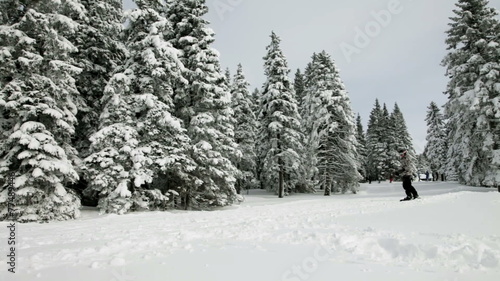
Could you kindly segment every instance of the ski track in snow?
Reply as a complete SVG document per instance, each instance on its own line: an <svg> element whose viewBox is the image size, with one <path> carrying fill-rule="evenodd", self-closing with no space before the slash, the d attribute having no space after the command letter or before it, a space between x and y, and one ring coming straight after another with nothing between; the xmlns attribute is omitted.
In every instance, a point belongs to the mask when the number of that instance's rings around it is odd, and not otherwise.
<svg viewBox="0 0 500 281"><path fill-rule="evenodd" d="M423 199L406 202L398 202L403 193L398 183L392 184L383 183L363 186L359 195L339 195L324 197L320 195L296 195L281 199L261 191L253 191L242 204L214 211L198 212L177 211L169 212L135 213L122 216L114 215L97 216L96 210L84 210L82 218L76 221L56 222L45 224L18 224L18 264L24 280L42 276L38 272L52 268L75 267L95 270L124 267L139 262L156 261L174 257L178 254L245 249L264 253L273 251L273 247L290 248L297 246L318 247L328 254L328 264L360 263L407 268L416 271L428 271L466 273L482 272L500 276L500 226L497 221L491 221L491 233L468 233L466 225L462 227L465 233L446 231L446 227L433 231L430 226L408 224L409 229L391 225L390 216L404 217L405 212L413 215L406 219L419 221L418 214L426 214L425 209L447 211L442 207L456 204L463 205L475 203L471 198L477 198L479 202L489 202L488 210L473 214L471 219L456 217L457 220L434 222L439 224L468 224L474 222L474 217L491 212L498 214L500 210L500 194L492 192L471 192L475 189L444 183L439 184L425 183L417 186ZM7 273L6 258L3 252L0 258L0 279L4 281ZM5 230L7 223L2 222L0 226ZM432 214L427 219L433 221Z"/></svg>

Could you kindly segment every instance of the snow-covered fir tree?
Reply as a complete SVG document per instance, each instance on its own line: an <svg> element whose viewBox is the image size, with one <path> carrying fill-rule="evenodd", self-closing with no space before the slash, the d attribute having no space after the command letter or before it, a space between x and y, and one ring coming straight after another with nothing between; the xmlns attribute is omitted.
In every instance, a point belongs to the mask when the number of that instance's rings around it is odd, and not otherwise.
<svg viewBox="0 0 500 281"><path fill-rule="evenodd" d="M60 1L51 0L41 1L23 1L7 0L0 3L2 13L0 31L0 64L2 68L0 75L0 112L4 117L0 139L0 177L4 183L0 188L0 221L8 217L7 188L5 181L10 176L14 177L14 190L13 209L15 216L8 219L24 222L33 221L64 220L79 217L80 199L66 187L79 179L73 162L77 159L77 153L70 143L75 131L76 117L80 95L75 85L75 78L82 71L75 64L71 54L79 50L68 39L78 31L79 26L74 19L83 17L85 10L79 1L74 0Z"/></svg>
<svg viewBox="0 0 500 281"><path fill-rule="evenodd" d="M227 67L224 74L226 81L227 85L230 89L232 85L231 74L229 67L228 69Z"/></svg>
<svg viewBox="0 0 500 281"><path fill-rule="evenodd" d="M383 180L395 177L400 166L400 157L398 150L403 149L407 149L409 157L415 160L416 154L406 124L404 117L398 105L396 103L393 110L390 114L385 103L381 108L378 98L371 113L368 125L366 141L367 157L367 173L371 180ZM416 173L416 168L413 168L413 172Z"/></svg>
<svg viewBox="0 0 500 281"><path fill-rule="evenodd" d="M361 167L357 150L356 125L347 93L332 59L324 50L322 53L312 55L313 60L307 72L304 102L302 110L304 118L303 123L307 137L306 152L314 154L303 156L307 159L312 158L309 164L314 164L318 175L314 175L318 180L320 185L325 191L325 195L335 192L357 191L358 182L362 178L357 170Z"/></svg>
<svg viewBox="0 0 500 281"><path fill-rule="evenodd" d="M235 139L240 151L242 152L242 157L237 160L237 167L242 173L241 177L237 182L236 188L238 193L241 193L241 189L248 189L257 187L258 183L256 175L256 156L255 147L257 128L257 123L255 114L252 107L253 106L250 92L248 88L249 84L246 79L241 64L240 64L234 77L231 91L232 97L232 107L234 111L234 115L236 120L235 129Z"/></svg>
<svg viewBox="0 0 500 281"><path fill-rule="evenodd" d="M260 105L259 106L260 98L260 92L258 88L255 88L253 92L252 92L250 96L250 100L252 101L252 109L256 117L258 116ZM258 124L258 119L257 122Z"/></svg>
<svg viewBox="0 0 500 281"><path fill-rule="evenodd" d="M410 153L414 156L416 156L415 150L413 146L413 142L406 125L406 121L402 112L398 104L396 103L391 114L390 119L394 122L396 135L395 140L396 142L396 146L400 147L404 147Z"/></svg>
<svg viewBox="0 0 500 281"><path fill-rule="evenodd" d="M384 160L383 171L384 179L394 178L397 170L399 169L400 163L400 156L397 150L401 148L406 148L406 146L402 145L399 139L400 132L398 132L398 126L395 114L391 113L390 115L386 105L384 102L382 109L382 116L381 120L380 125L383 129L383 141L385 145L384 148L385 150L383 154Z"/></svg>
<svg viewBox="0 0 500 281"><path fill-rule="evenodd" d="M89 154L88 150L90 143L89 139L91 134L97 130L99 123L99 116L102 110L101 100L103 96L104 89L116 68L123 63L126 53L122 38L123 21L122 0L87 0L82 2L86 12L84 16L77 21L80 25L79 32L73 35L72 40L78 49L78 53L74 55L78 66L82 68L82 73L77 77L76 85L84 100L84 104L79 108L77 132L73 141L76 148L79 150L81 157L85 157Z"/></svg>
<svg viewBox="0 0 500 281"><path fill-rule="evenodd" d="M170 24L164 15L165 5L162 1L150 0L136 0L137 8L130 13L126 33L129 56L122 67L123 71L114 74L106 87L104 99L105 107L100 119L100 130L91 136L91 155L86 158L86 176L89 186L84 193L95 193L99 198L99 207L102 212L122 214L131 211L150 209L164 209L174 194L190 182L187 173L196 168L187 154L190 140L186 133L181 120L171 115L173 108L173 83L188 83L182 76L183 66L177 56L179 53L164 37L172 32ZM159 181L165 184L155 184Z"/></svg>
<svg viewBox="0 0 500 281"><path fill-rule="evenodd" d="M428 161L432 172L434 174L438 177L440 177L444 174L446 165L446 130L443 116L440 109L435 102L431 102L428 108L427 115L425 120L427 123L427 134L426 139L427 143L424 152L424 154Z"/></svg>
<svg viewBox="0 0 500 281"><path fill-rule="evenodd" d="M308 63L304 74L296 74L296 84L297 82L297 77L300 77L298 84L302 84L303 89L302 98L299 102L299 111L301 118L301 131L304 135L303 146L303 155L302 160L304 168L304 185L312 187L318 186L319 182L318 175L318 159L317 150L319 146L318 128L315 125L315 121L311 115L310 117L311 111L319 107L318 103L322 101L317 99L315 95L317 91L316 76L318 74L313 67L313 62L317 62L317 55L315 52L312 56L312 61ZM319 185L320 190L324 190L324 185Z"/></svg>
<svg viewBox="0 0 500 281"><path fill-rule="evenodd" d="M398 150L403 148L407 150L407 156L413 159L416 159L416 154L415 150L413 146L413 142L408 130L404 116L402 112L397 103L396 103L391 114L389 118L390 122L388 128L388 135L390 135L390 139L388 139L388 149L386 154L388 158L388 168L392 176L399 169L400 163L399 164L400 156ZM416 167L413 172L416 174Z"/></svg>
<svg viewBox="0 0 500 281"><path fill-rule="evenodd" d="M253 112L256 118L256 136L255 140L258 140L258 134L261 130L261 123L258 117L260 113L261 91L257 88L255 88L250 97L252 103L251 106ZM259 146L256 142L255 146L255 150L256 158L255 157L256 165L256 180L258 181L260 189L264 189L263 183L264 182L260 181L261 177L262 165L262 160L258 151Z"/></svg>
<svg viewBox="0 0 500 281"><path fill-rule="evenodd" d="M366 137L367 159L367 173L370 180L381 180L386 178L386 166L385 168L386 159L385 154L387 150L386 147L387 146L386 141L387 128L384 128L384 124L388 124L384 120L383 111L377 98L374 107L371 112L369 118Z"/></svg>
<svg viewBox="0 0 500 281"><path fill-rule="evenodd" d="M185 207L225 206L239 200L235 187L236 178L238 171L234 164L241 155L234 138L234 114L231 108L231 95L221 70L218 52L210 46L214 41L214 32L208 27L208 23L203 17L208 10L204 0L168 0L167 16L173 27L173 32L169 40L175 48L182 52L180 59L186 68L183 74L188 83L184 84L176 84L174 94L175 116L180 118L186 126L188 135L191 139L190 155L196 164L196 168L189 173L195 180L193 184L185 185L185 189L181 193Z"/></svg>
<svg viewBox="0 0 500 281"><path fill-rule="evenodd" d="M258 136L258 151L262 166L261 177L262 184L266 189L276 191L279 197L283 197L286 190L294 190L296 185L300 178L301 158L299 154L302 149L302 142L303 136L300 130L300 123L301 121L294 92L293 83L288 76L290 71L287 65L287 61L280 48L280 38L272 31L271 38L271 42L267 49L267 53L264 58L265 62L265 74L267 78L263 88L261 96L259 120L260 120L260 130Z"/></svg>
<svg viewBox="0 0 500 281"><path fill-rule="evenodd" d="M294 79L294 87L296 95L297 102L299 103L299 107L300 109L304 96L305 85L304 76L299 68L297 69Z"/></svg>
<svg viewBox="0 0 500 281"><path fill-rule="evenodd" d="M356 120L356 138L358 143L357 147L357 151L359 156L358 160L360 164L360 166L358 170L361 176L365 179L367 178L367 165L366 163L367 159L366 138L365 132L363 126L361 118L361 117L358 113Z"/></svg>
<svg viewBox="0 0 500 281"><path fill-rule="evenodd" d="M461 183L477 186L500 186L500 89L499 85L500 81L500 24L498 18L498 11L490 7L487 0L459 0L454 11L455 15L451 19L450 28L447 32L448 37L446 41L449 52L442 62L447 69L447 75L450 79L447 88L448 101L445 105L445 115L448 120L449 131L448 142L448 170L455 170Z"/></svg>
<svg viewBox="0 0 500 281"><path fill-rule="evenodd" d="M105 87L118 65L122 64L126 54L126 50L122 41L123 17L121 0L89 0L81 2L85 8L85 14L77 20L79 27L79 32L73 34L70 39L79 50L73 55L77 65L83 70L76 78L76 86L82 97L77 116L78 121L72 143L79 153L79 158L84 158L89 155L90 139L91 134L96 132L99 126L99 119L103 106L101 102ZM88 186L83 175L81 166L83 162L79 160L77 168L80 178L79 182L71 187L82 198L82 204L93 205L97 203L98 198L87 197L81 192Z"/></svg>

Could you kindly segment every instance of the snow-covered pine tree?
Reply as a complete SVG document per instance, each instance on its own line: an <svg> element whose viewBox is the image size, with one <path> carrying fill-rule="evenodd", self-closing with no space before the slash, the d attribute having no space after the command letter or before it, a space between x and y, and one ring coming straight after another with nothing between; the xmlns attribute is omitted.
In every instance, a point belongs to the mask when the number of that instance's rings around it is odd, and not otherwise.
<svg viewBox="0 0 500 281"><path fill-rule="evenodd" d="M231 73L229 68L226 68L224 75L226 80L227 85L230 89L232 86Z"/></svg>
<svg viewBox="0 0 500 281"><path fill-rule="evenodd" d="M362 178L357 170L361 167L357 150L356 127L354 118L347 93L332 59L324 50L323 52L313 55L313 60L307 72L304 102L303 106L305 135L309 135L306 152L314 153L313 158L316 166L319 183L325 190L325 195L330 195L331 191L338 192L357 191L358 182Z"/></svg>
<svg viewBox="0 0 500 281"><path fill-rule="evenodd" d="M379 125L381 129L382 141L384 144L384 151L382 155L383 159L382 172L383 179L389 179L394 176L396 171L400 165L399 158L398 149L406 146L399 144L398 138L399 140L398 124L396 124L396 117L391 113L390 115L386 104L384 103L382 107L382 114L380 120Z"/></svg>
<svg viewBox="0 0 500 281"><path fill-rule="evenodd" d="M360 166L358 169L358 171L363 178L363 179L367 179L367 162L366 164L367 159L366 138L365 132L362 123L361 117L358 113L356 120L356 137L358 144L357 149L359 157L358 162L359 160Z"/></svg>
<svg viewBox="0 0 500 281"><path fill-rule="evenodd" d="M261 123L260 130L258 137L258 152L262 161L261 181L268 190L276 191L280 198L284 196L285 190L294 190L297 183L300 177L299 173L302 165L299 153L302 149L302 142L303 136L300 130L300 123L301 121L294 92L293 83L288 76L290 71L287 65L287 61L280 48L280 38L272 31L271 38L271 42L267 49L267 54L264 58L265 62L265 74L267 78L263 87L260 104L261 108L259 119Z"/></svg>
<svg viewBox="0 0 500 281"><path fill-rule="evenodd" d="M204 0L168 0L167 16L173 27L173 32L169 41L177 49L183 52L180 58L186 69L183 73L188 82L187 84L176 84L174 94L175 115L182 120L187 128L188 135L191 139L190 157L196 162L196 168L189 173L195 180L194 184L186 185L186 189L182 191L183 201L185 208L193 207L222 206L231 204L239 199L234 186L238 172L232 161L236 161L241 155L234 140L234 114L231 108L231 95L221 70L218 52L210 47L214 40L214 32L208 27L208 23L203 17L208 10Z"/></svg>
<svg viewBox="0 0 500 281"><path fill-rule="evenodd" d="M252 102L252 110L256 118L256 129L255 134L256 132L255 141L259 140L257 135L261 130L261 123L258 117L260 113L261 91L257 88L256 87L252 93L250 98ZM257 143L255 145L255 151L256 159L255 157L256 165L256 179L258 183L260 189L264 189L263 183L260 181L261 177L262 165L262 160L259 153L258 149L259 147Z"/></svg>
<svg viewBox="0 0 500 281"><path fill-rule="evenodd" d="M300 102L299 110L301 118L301 131L304 136L303 147L303 155L302 159L304 168L303 174L304 174L303 184L312 188L319 185L320 190L324 190L324 185L319 184L318 172L318 155L319 139L316 121L310 113L318 108L321 101L316 98L316 94L318 91L318 86L317 79L318 71L315 70L320 66L316 64L313 64L317 62L317 55L315 52L311 57L311 62L308 63L304 75L300 78L299 87L301 82L303 83L302 98Z"/></svg>
<svg viewBox="0 0 500 281"><path fill-rule="evenodd" d="M103 106L101 102L103 96L104 88L118 65L122 64L126 54L126 50L122 38L123 21L122 6L122 0L86 0L81 2L85 9L85 14L77 20L79 24L79 31L71 35L70 41L78 48L78 52L73 54L76 64L83 70L76 78L76 86L82 97L77 116L78 121L72 143L79 153L79 158L84 158L89 155L90 136L98 130L99 124L99 119ZM97 203L98 198L90 198L84 195L82 191L88 186L84 178L81 166L84 162L80 161L76 168L80 177L79 182L71 187L82 198L82 204L93 205Z"/></svg>
<svg viewBox="0 0 500 281"><path fill-rule="evenodd" d="M305 86L304 75L302 74L300 69L298 68L295 74L294 81L294 87L296 95L296 98L300 108L303 101L304 95Z"/></svg>
<svg viewBox="0 0 500 281"><path fill-rule="evenodd" d="M405 147L408 151L410 153L414 156L416 156L415 150L413 146L413 142L408 130L404 116L398 104L396 103L391 114L391 119L395 124L395 131L397 132L396 139L397 145Z"/></svg>
<svg viewBox="0 0 500 281"><path fill-rule="evenodd" d="M122 67L124 71L114 74L105 89L104 96L105 107L100 119L100 130L91 136L91 155L86 158L86 176L89 186L85 193L95 193L100 198L99 207L102 212L123 214L130 211L149 209L164 209L174 195L186 185L190 183L188 173L196 168L187 155L189 140L181 121L170 113L173 109L173 83L188 83L182 76L183 66L177 56L179 52L166 41L166 35L172 32L169 21L164 17L165 5L163 1L149 0L135 0L137 8L130 12L128 26L126 30L127 46L130 55ZM157 181L165 183L158 187Z"/></svg>
<svg viewBox="0 0 500 281"><path fill-rule="evenodd" d="M258 187L258 182L256 176L256 153L255 148L257 128L257 123L255 114L252 109L253 103L252 105L251 95L248 89L249 85L244 75L242 66L239 64L233 80L233 85L231 90L232 98L232 107L234 111L234 115L236 120L235 129L235 140L239 148L242 153L242 157L237 162L237 167L242 173L241 179L238 179L236 186L237 192L240 193L242 189L248 189Z"/></svg>
<svg viewBox="0 0 500 281"><path fill-rule="evenodd" d="M448 170L456 170L460 182L468 185L479 186L500 186L500 86L500 24L498 18L498 11L488 6L489 2L485 0L459 0L454 11L455 16L451 18L450 28L447 32L448 36L446 41L449 52L442 62L447 69L447 75L450 79L446 93L449 99L445 106L445 114L448 120L449 130L448 140L449 144L448 155L449 166Z"/></svg>
<svg viewBox="0 0 500 281"><path fill-rule="evenodd" d="M86 0L81 2L85 8L85 16L77 21L80 25L79 32L73 35L72 39L79 51L74 56L79 67L82 68L82 73L77 77L76 85L84 100L84 106L79 107L77 130L73 142L82 157L89 156L90 135L98 129L99 125L99 116L102 110L103 105L101 103L105 87L117 67L122 64L126 54L126 50L124 45L122 36L123 22L123 0Z"/></svg>
<svg viewBox="0 0 500 281"><path fill-rule="evenodd" d="M258 115L260 110L260 106L259 104L260 100L260 96L261 94L258 88L255 88L253 92L251 94L250 98L252 102L252 109L256 118ZM258 124L258 120L257 118L257 122Z"/></svg>
<svg viewBox="0 0 500 281"><path fill-rule="evenodd" d="M400 108L397 103L396 103L390 116L390 130L391 139L388 144L388 148L387 155L389 159L388 162L388 168L390 172L394 174L399 168L400 164L400 156L397 149L404 148L408 151L409 158L416 159L416 154L415 150L413 146L413 142L408 130L404 116ZM416 167L413 172L416 174L417 171Z"/></svg>
<svg viewBox="0 0 500 281"><path fill-rule="evenodd" d="M424 152L424 154L428 161L431 169L432 173L437 175L438 178L443 175L445 171L446 161L446 131L445 127L444 118L439 108L435 102L431 102L428 108L426 119L428 129L426 139L427 143Z"/></svg>
<svg viewBox="0 0 500 281"><path fill-rule="evenodd" d="M0 28L0 64L3 68L0 74L0 112L8 119L3 122L3 129L0 139L0 178L14 177L14 189L15 195L13 201L15 217L8 218L23 222L36 221L63 220L79 217L80 199L66 186L79 180L72 161L77 158L77 153L70 143L75 133L76 115L78 111L76 102L80 99L75 83L75 78L81 71L74 63L70 55L78 50L68 39L78 31L78 25L73 19L83 17L84 9L79 0L58 1L53 0L39 1L23 1L7 0L0 3L2 14L2 24ZM8 215L7 185L3 184L0 188L0 220L6 220Z"/></svg>
<svg viewBox="0 0 500 281"><path fill-rule="evenodd" d="M367 171L369 179L374 180L381 180L385 178L385 165L386 159L385 154L387 150L386 138L387 130L384 126L387 122L384 121L384 115L378 99L376 99L374 107L370 114L367 130L366 143L367 151Z"/></svg>

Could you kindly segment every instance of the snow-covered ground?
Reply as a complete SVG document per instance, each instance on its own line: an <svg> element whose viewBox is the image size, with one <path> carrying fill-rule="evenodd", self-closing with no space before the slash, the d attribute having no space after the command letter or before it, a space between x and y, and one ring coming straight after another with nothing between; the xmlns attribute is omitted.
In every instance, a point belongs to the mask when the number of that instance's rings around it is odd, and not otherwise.
<svg viewBox="0 0 500 281"><path fill-rule="evenodd" d="M208 212L162 212L129 214L124 216L110 215L98 216L96 210L84 209L80 220L45 224L17 224L17 262L15 275L7 271L7 222L0 222L0 280L102 280L106 281L159 280L227 281L374 280L500 280L500 194L494 190L461 186L455 183L416 182L416 187L423 199L405 202L398 202L404 195L400 183L363 184L358 195L349 194L324 197L320 193L313 195L295 195L282 199L258 190L251 191L241 205Z"/></svg>

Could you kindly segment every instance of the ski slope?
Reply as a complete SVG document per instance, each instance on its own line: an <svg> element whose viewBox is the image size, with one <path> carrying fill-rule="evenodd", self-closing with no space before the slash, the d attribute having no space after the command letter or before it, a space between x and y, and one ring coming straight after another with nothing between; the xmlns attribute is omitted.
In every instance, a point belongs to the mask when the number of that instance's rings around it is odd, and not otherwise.
<svg viewBox="0 0 500 281"><path fill-rule="evenodd" d="M96 210L84 209L80 220L42 224L17 224L17 262L15 275L7 271L6 258L7 237L6 222L0 222L0 280L45 280L50 281L83 280L126 281L138 280L199 281L241 281L406 280L500 280L500 194L494 190L461 186L455 183L418 182L414 184L423 199L404 202L398 201L405 196L400 183L362 184L360 193L324 197L320 193L312 195L294 195L283 199L259 190L252 190L240 205L209 212L157 212L99 216Z"/></svg>

